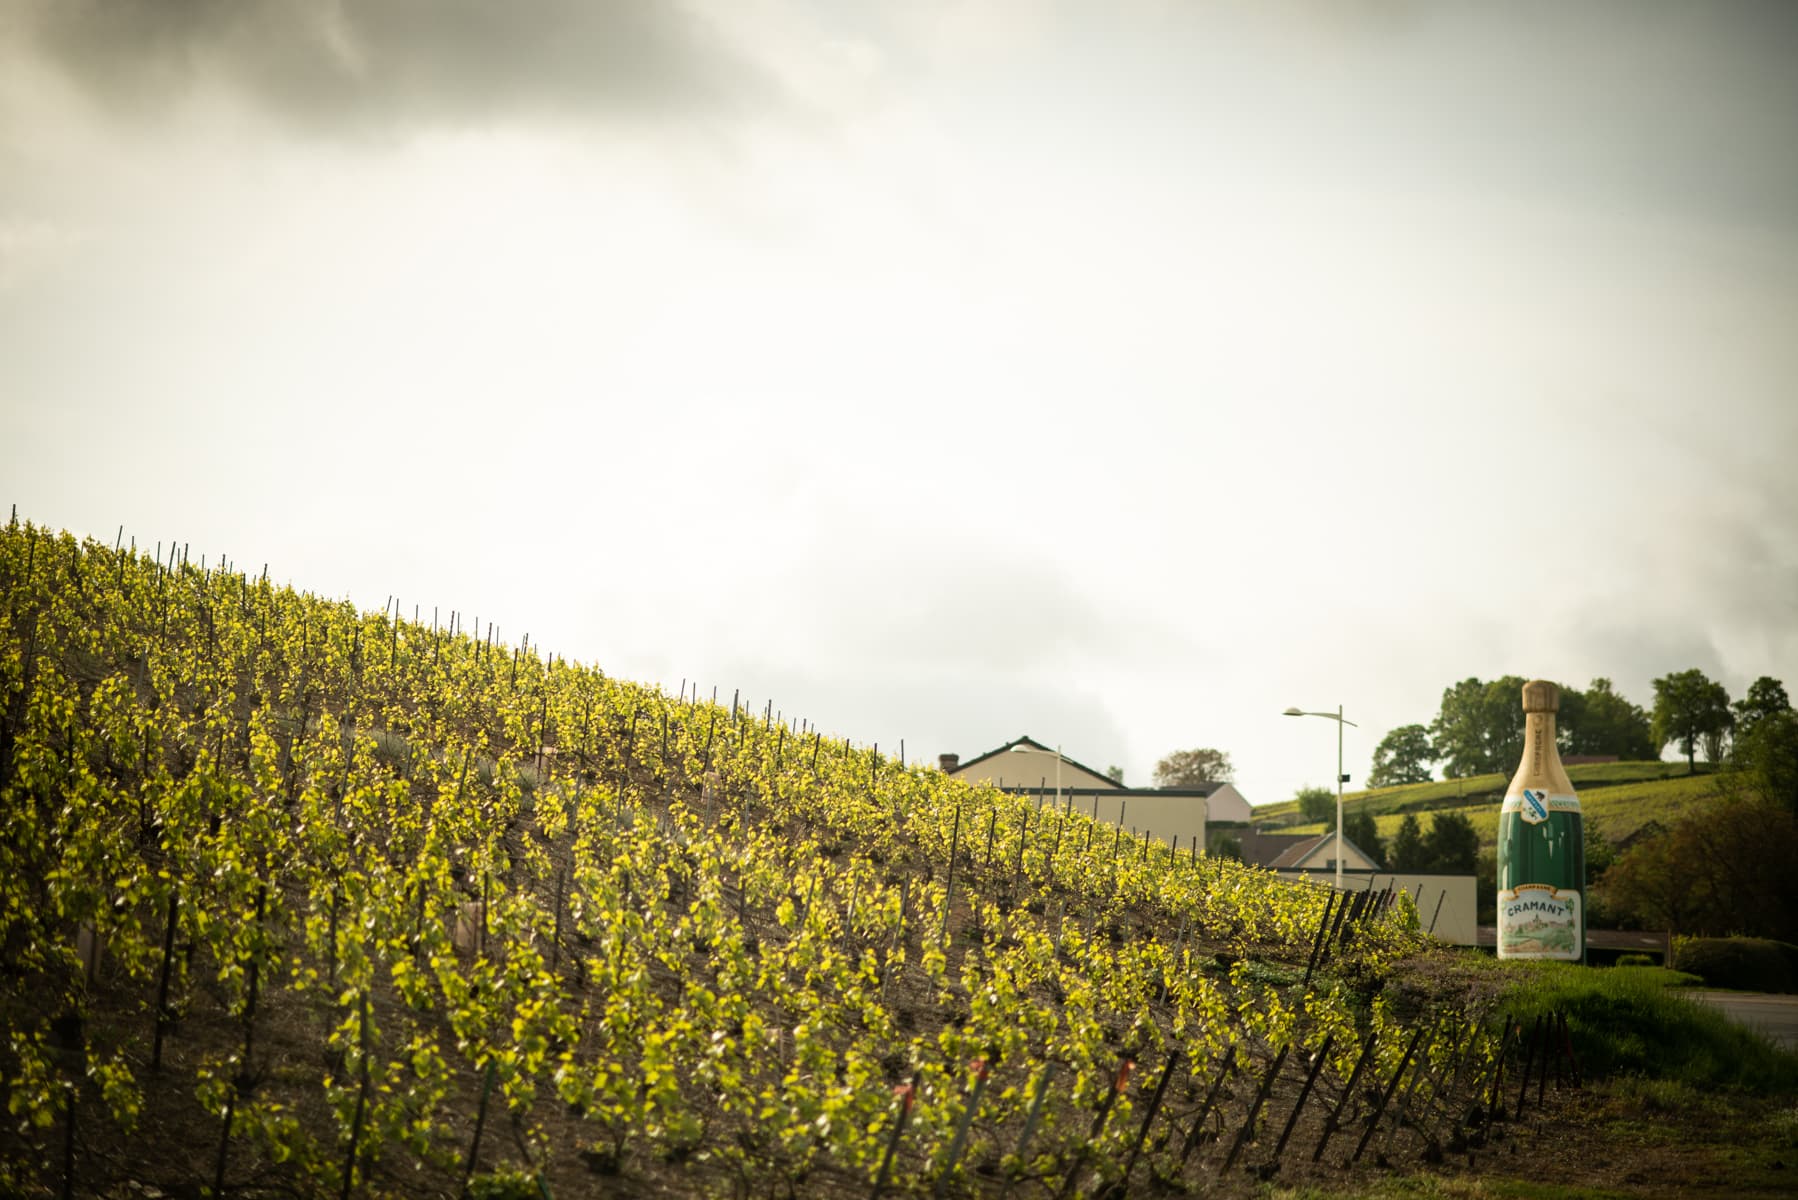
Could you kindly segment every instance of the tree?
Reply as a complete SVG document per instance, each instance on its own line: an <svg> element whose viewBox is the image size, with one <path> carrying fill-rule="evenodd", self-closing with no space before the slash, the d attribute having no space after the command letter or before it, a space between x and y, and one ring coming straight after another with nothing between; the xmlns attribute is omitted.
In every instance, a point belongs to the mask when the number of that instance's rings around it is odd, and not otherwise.
<svg viewBox="0 0 1798 1200"><path fill-rule="evenodd" d="M1337 798L1337 793L1323 787L1303 787L1294 795L1305 822L1329 822L1333 827L1333 820Z"/></svg>
<svg viewBox="0 0 1798 1200"><path fill-rule="evenodd" d="M1751 784L1766 802L1798 816L1798 712L1789 709L1772 712L1753 721L1746 734L1737 738L1733 753L1734 764L1747 775Z"/></svg>
<svg viewBox="0 0 1798 1200"><path fill-rule="evenodd" d="M1708 679L1701 670L1695 668L1654 679L1655 697L1652 720L1652 735L1658 747L1676 742L1687 758L1689 771L1695 770L1695 757L1698 745L1708 737L1719 742L1733 720L1727 693L1723 686Z"/></svg>
<svg viewBox="0 0 1798 1200"><path fill-rule="evenodd" d="M1407 814L1393 840L1389 866L1395 871L1454 874L1474 873L1479 849L1479 836L1470 819L1462 814L1450 812L1433 813L1431 828L1427 836L1422 833L1420 822L1415 814Z"/></svg>
<svg viewBox="0 0 1798 1200"><path fill-rule="evenodd" d="M1744 697L1731 706L1735 721L1734 734L1738 742L1751 736L1754 728L1762 719L1778 713L1791 711L1792 706L1781 682L1769 676L1761 676L1750 685Z"/></svg>
<svg viewBox="0 0 1798 1200"><path fill-rule="evenodd" d="M1227 753L1212 748L1198 748L1189 750L1176 751L1161 759L1156 765L1153 777L1155 786L1163 788L1184 788L1197 787L1207 783L1228 781L1233 774L1233 767Z"/></svg>
<svg viewBox="0 0 1798 1200"><path fill-rule="evenodd" d="M1617 861L1618 853L1595 818L1589 815L1583 820L1583 834L1585 858L1585 888L1586 918L1588 927L1615 928L1621 916L1609 906L1609 896L1599 884L1605 873Z"/></svg>
<svg viewBox="0 0 1798 1200"><path fill-rule="evenodd" d="M1582 823L1586 872L1585 882L1588 889L1594 885L1617 859L1618 852L1595 818L1587 816Z"/></svg>
<svg viewBox="0 0 1798 1200"><path fill-rule="evenodd" d="M1445 775L1451 779L1510 770L1520 760L1525 722L1521 704L1521 689L1525 681L1518 676L1509 676L1487 683L1472 676L1444 690L1439 714L1429 730L1436 758L1445 762Z"/></svg>
<svg viewBox="0 0 1798 1200"><path fill-rule="evenodd" d="M1604 905L1627 924L1689 933L1696 913L1702 909L1704 887L1695 871L1681 869L1680 857L1684 847L1678 846L1672 833L1642 841L1629 849L1604 875L1600 886Z"/></svg>
<svg viewBox="0 0 1798 1200"><path fill-rule="evenodd" d="M1708 763L1717 764L1723 762L1730 739L1730 732L1733 727L1733 714L1723 727L1707 731L1701 736L1700 744Z"/></svg>
<svg viewBox="0 0 1798 1200"><path fill-rule="evenodd" d="M1111 765L1106 768L1105 773L1106 777L1120 787L1124 786L1124 771L1122 767L1115 765Z"/></svg>
<svg viewBox="0 0 1798 1200"><path fill-rule="evenodd" d="M1557 741L1561 753L1587 755L1612 755L1625 760L1654 759L1658 754L1648 713L1616 692L1610 679L1594 678L1584 692L1564 688L1557 720Z"/></svg>
<svg viewBox="0 0 1798 1200"><path fill-rule="evenodd" d="M1744 935L1789 941L1798 936L1798 875L1790 867L1798 852L1798 816L1789 810L1743 794L1730 795L1727 775L1718 777L1725 794L1660 835L1634 844L1604 873L1600 885L1605 905L1621 917L1648 928L1661 928L1684 934L1724 936Z"/></svg>
<svg viewBox="0 0 1798 1200"><path fill-rule="evenodd" d="M1344 823L1344 837L1370 857L1377 867L1385 865L1385 844L1378 832L1373 815L1365 810L1359 810L1346 816Z"/></svg>
<svg viewBox="0 0 1798 1200"><path fill-rule="evenodd" d="M1439 873L1461 874L1475 872L1480 840L1478 833L1469 818L1463 814L1452 812L1438 812L1434 816L1430 832L1425 840L1428 870Z"/></svg>
<svg viewBox="0 0 1798 1200"><path fill-rule="evenodd" d="M1436 756L1429 740L1428 730L1422 724L1409 724L1392 729L1381 741L1375 751L1372 771L1368 778L1369 787L1381 787L1430 781L1431 773L1428 765Z"/></svg>
<svg viewBox="0 0 1798 1200"><path fill-rule="evenodd" d="M1390 858L1392 870L1402 872L1423 872L1427 863L1427 853L1419 820L1415 814L1408 813L1404 817L1391 845Z"/></svg>
<svg viewBox="0 0 1798 1200"><path fill-rule="evenodd" d="M1217 829L1210 832L1207 848L1208 852L1212 857L1228 858L1240 861L1242 857L1241 839L1234 831L1226 829Z"/></svg>

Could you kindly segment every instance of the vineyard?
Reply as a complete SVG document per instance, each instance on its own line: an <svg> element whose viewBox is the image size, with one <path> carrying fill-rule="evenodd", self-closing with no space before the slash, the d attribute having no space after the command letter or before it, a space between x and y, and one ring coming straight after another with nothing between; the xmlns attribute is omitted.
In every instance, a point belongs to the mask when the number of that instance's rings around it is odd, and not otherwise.
<svg viewBox="0 0 1798 1200"><path fill-rule="evenodd" d="M1391 987L1392 968L1426 948L1403 896L1336 895L1098 823L1064 806L960 782L739 698L634 685L432 610L365 612L169 549L82 541L15 521L0 536L0 807L0 1004L4 1010L0 1192L108 1196L128 1183L189 1196L934 1195L1090 1196L1135 1191L1224 1191L1482 1152L1493 1117L1573 1075L1568 1039L1552 1019L1517 1030L1471 1000Z"/></svg>

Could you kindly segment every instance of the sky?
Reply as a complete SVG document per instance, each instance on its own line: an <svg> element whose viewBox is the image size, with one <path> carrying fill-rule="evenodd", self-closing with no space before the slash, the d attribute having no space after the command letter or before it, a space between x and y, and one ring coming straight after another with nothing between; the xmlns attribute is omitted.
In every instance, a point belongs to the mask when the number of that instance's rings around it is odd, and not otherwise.
<svg viewBox="0 0 1798 1200"><path fill-rule="evenodd" d="M527 0L0 0L0 497L33 522L146 547L171 539L330 596L455 611L624 679L733 692L866 746L970 757L1024 734L1144 786L1162 754L1199 745L1228 751L1250 802L1278 801L1334 775L1335 729L1281 710L1345 710L1345 768L1358 783L1387 730L1434 717L1444 688L1467 676L1610 680L1646 707L1655 677L1697 666L1739 696L1761 674L1798 689L1798 35L1798 5L1734 2L1107 1Z"/></svg>

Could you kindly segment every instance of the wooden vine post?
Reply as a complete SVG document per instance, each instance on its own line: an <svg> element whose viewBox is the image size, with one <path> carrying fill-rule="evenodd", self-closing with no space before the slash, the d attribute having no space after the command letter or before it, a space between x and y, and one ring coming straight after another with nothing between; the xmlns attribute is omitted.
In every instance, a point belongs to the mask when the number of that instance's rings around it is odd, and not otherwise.
<svg viewBox="0 0 1798 1200"><path fill-rule="evenodd" d="M1290 1043L1280 1049L1263 1079L1223 1166L1223 1171L1227 1173L1235 1163L1241 1151L1254 1136L1254 1132L1260 1112L1266 1101L1290 1051Z"/></svg>
<svg viewBox="0 0 1798 1200"><path fill-rule="evenodd" d="M1531 1079L1532 1067L1536 1064L1538 1053L1543 1047L1544 1040L1543 1035L1544 1016L1538 1014L1528 1039L1524 1046L1524 1058L1521 1082L1514 1114L1521 1118Z"/></svg>
<svg viewBox="0 0 1798 1200"><path fill-rule="evenodd" d="M911 1081L894 1089L899 1105L899 1109L883 1155L871 1196L871 1200L878 1200L889 1182L896 1151L914 1104L917 1087L921 1077L915 1073Z"/></svg>
<svg viewBox="0 0 1798 1200"><path fill-rule="evenodd" d="M1069 1200L1075 1193L1082 1169L1093 1145L1098 1141L1119 1096L1123 1093L1135 1064L1133 1060L1126 1058L1121 1060L1111 1088L1102 1101L1087 1138L1076 1151L1074 1158L1066 1173L1063 1186L1057 1194L1058 1200Z"/></svg>
<svg viewBox="0 0 1798 1200"><path fill-rule="evenodd" d="M1308 987L1325 941L1325 932L1328 927L1333 909L1336 903L1337 893L1333 890L1327 894L1326 906L1315 937L1302 986Z"/></svg>
<svg viewBox="0 0 1798 1200"><path fill-rule="evenodd" d="M1188 1159L1203 1139L1205 1124L1215 1106L1224 1085L1234 1070L1237 1047L1233 1042L1226 1050L1224 1059L1200 1108L1193 1118L1178 1160L1176 1171L1183 1170Z"/></svg>
<svg viewBox="0 0 1798 1200"><path fill-rule="evenodd" d="M1391 1080L1382 1092L1375 1109L1350 1160L1351 1164L1358 1162L1370 1141L1402 1079L1418 1046L1427 1032L1421 1025L1414 1034Z"/></svg>
<svg viewBox="0 0 1798 1200"><path fill-rule="evenodd" d="M959 830L961 822L962 808L958 802L955 812L947 874L941 934L946 939L954 895L955 869L959 846Z"/></svg>
<svg viewBox="0 0 1798 1200"><path fill-rule="evenodd" d="M1027 1114L1014 1156L1016 1161L1012 1170L1008 1172L1006 1184L1001 1194L1008 1195L1012 1185L1021 1175L1028 1162L1028 1150L1038 1124L1056 1069L1055 1063L1051 1061L1045 1064Z"/></svg>
<svg viewBox="0 0 1798 1200"><path fill-rule="evenodd" d="M1127 1191L1130 1176L1140 1156L1155 1118L1162 1104L1170 1080L1182 1056L1180 1049L1175 1049L1170 1055L1158 1080L1124 1168L1120 1187Z"/></svg>
<svg viewBox="0 0 1798 1200"><path fill-rule="evenodd" d="M151 1068L153 1072L160 1071L163 1041L171 1019L168 997L171 976L173 952L178 916L178 888L171 887L168 908L165 920L164 939L155 1012L155 1019Z"/></svg>
<svg viewBox="0 0 1798 1200"><path fill-rule="evenodd" d="M368 1005L367 991L364 987L359 998L359 1022L358 1041L359 1063L359 1088L343 1172L343 1181L339 1200L348 1200L352 1190L371 1087Z"/></svg>
<svg viewBox="0 0 1798 1200"><path fill-rule="evenodd" d="M457 1195L466 1196L475 1171L490 1097L495 1078L496 1064L490 1053L487 1061L472 1139L465 1164L462 1180Z"/></svg>
<svg viewBox="0 0 1798 1200"><path fill-rule="evenodd" d="M1327 1060L1334 1041L1334 1034L1329 1034L1315 1055L1314 1059L1293 1109L1276 1143L1273 1153L1273 1160L1278 1161L1299 1119L1301 1113Z"/></svg>
<svg viewBox="0 0 1798 1200"><path fill-rule="evenodd" d="M986 1087L989 1074L989 1062L983 1058L970 1063L973 1078L966 1103L948 1151L945 1165L938 1174L934 1190L936 1196L943 1196L950 1181L955 1175L965 1148L967 1137L978 1110L981 1097Z"/></svg>
<svg viewBox="0 0 1798 1200"><path fill-rule="evenodd" d="M1353 1102L1356 1087L1373 1054L1377 1041L1377 1033L1370 1033L1335 1106L1326 1120L1325 1125L1314 1148L1311 1162L1319 1162L1329 1142L1340 1127L1342 1118L1349 1105Z"/></svg>
<svg viewBox="0 0 1798 1200"><path fill-rule="evenodd" d="M76 1160L78 1088L74 1080L64 1083L64 1143L61 1200L73 1200Z"/></svg>

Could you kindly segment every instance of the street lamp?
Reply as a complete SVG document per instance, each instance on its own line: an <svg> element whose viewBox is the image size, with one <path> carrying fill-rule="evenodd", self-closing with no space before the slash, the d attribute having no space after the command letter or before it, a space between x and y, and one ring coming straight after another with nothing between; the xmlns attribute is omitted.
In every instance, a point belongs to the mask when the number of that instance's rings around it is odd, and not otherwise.
<svg viewBox="0 0 1798 1200"><path fill-rule="evenodd" d="M1304 711L1296 707L1288 707L1282 715L1291 716L1311 716L1327 718L1338 723L1338 755L1336 824L1335 889L1341 892L1343 885L1344 836L1343 829L1343 784L1346 778L1343 772L1343 725L1354 726L1343 715L1343 710L1340 704L1336 713Z"/></svg>

